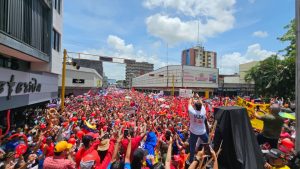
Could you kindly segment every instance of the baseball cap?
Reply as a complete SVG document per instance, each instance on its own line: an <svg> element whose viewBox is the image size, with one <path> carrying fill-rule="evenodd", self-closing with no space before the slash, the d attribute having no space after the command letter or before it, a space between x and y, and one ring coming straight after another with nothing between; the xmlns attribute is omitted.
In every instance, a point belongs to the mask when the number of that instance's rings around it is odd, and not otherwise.
<svg viewBox="0 0 300 169"><path fill-rule="evenodd" d="M57 143L55 147L54 152L62 152L66 150L71 148L73 145L65 141L61 141Z"/></svg>
<svg viewBox="0 0 300 169"><path fill-rule="evenodd" d="M276 158L284 158L285 156L285 154L281 151L278 149L271 149L267 155L270 157L278 159Z"/></svg>

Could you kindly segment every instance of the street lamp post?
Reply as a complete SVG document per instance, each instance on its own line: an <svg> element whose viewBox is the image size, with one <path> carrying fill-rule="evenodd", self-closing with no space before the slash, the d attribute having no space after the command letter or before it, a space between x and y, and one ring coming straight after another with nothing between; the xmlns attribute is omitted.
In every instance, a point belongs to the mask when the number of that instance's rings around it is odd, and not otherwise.
<svg viewBox="0 0 300 169"><path fill-rule="evenodd" d="M63 62L62 75L62 79L61 94L61 109L63 112L64 108L65 94L65 86L66 70L66 66L67 52L65 48L64 50Z"/></svg>

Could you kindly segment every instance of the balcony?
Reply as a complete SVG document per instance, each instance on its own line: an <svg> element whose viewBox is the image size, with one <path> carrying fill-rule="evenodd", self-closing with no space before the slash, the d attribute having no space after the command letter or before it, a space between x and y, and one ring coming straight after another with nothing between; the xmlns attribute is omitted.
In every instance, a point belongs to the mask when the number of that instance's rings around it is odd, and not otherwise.
<svg viewBox="0 0 300 169"><path fill-rule="evenodd" d="M34 60L43 61L49 62L50 58L49 59L51 48L51 29L52 25L51 16L51 9L45 1L38 1L20 0L16 1L4 0L0 0L0 41L1 53L9 55L13 52L6 52L11 50L15 50L23 54L18 54L14 53L14 57L24 60L30 61Z"/></svg>

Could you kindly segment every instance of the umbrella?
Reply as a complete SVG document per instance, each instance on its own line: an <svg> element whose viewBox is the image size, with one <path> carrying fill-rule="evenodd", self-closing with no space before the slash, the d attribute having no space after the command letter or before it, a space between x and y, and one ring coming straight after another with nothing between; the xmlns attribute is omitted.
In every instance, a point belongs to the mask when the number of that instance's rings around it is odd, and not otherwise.
<svg viewBox="0 0 300 169"><path fill-rule="evenodd" d="M280 112L279 115L280 116L284 118L295 120L296 119L295 116L294 116L291 114L283 112Z"/></svg>

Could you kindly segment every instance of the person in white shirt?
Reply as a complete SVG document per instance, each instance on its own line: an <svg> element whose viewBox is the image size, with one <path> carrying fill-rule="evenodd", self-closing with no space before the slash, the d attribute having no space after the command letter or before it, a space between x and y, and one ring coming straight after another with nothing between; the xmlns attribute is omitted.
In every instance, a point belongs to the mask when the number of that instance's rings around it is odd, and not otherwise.
<svg viewBox="0 0 300 169"><path fill-rule="evenodd" d="M197 93L196 96L198 100L194 103L194 98L190 98L188 107L190 123L189 132L190 130L190 137L189 141L190 151L190 156L189 160L190 164L193 162L196 149L197 149L196 144L199 137L201 139L203 143L207 143L208 141L208 135L206 129L205 120L206 122L206 110L202 102L202 101L198 95ZM193 106L194 104L194 108Z"/></svg>

